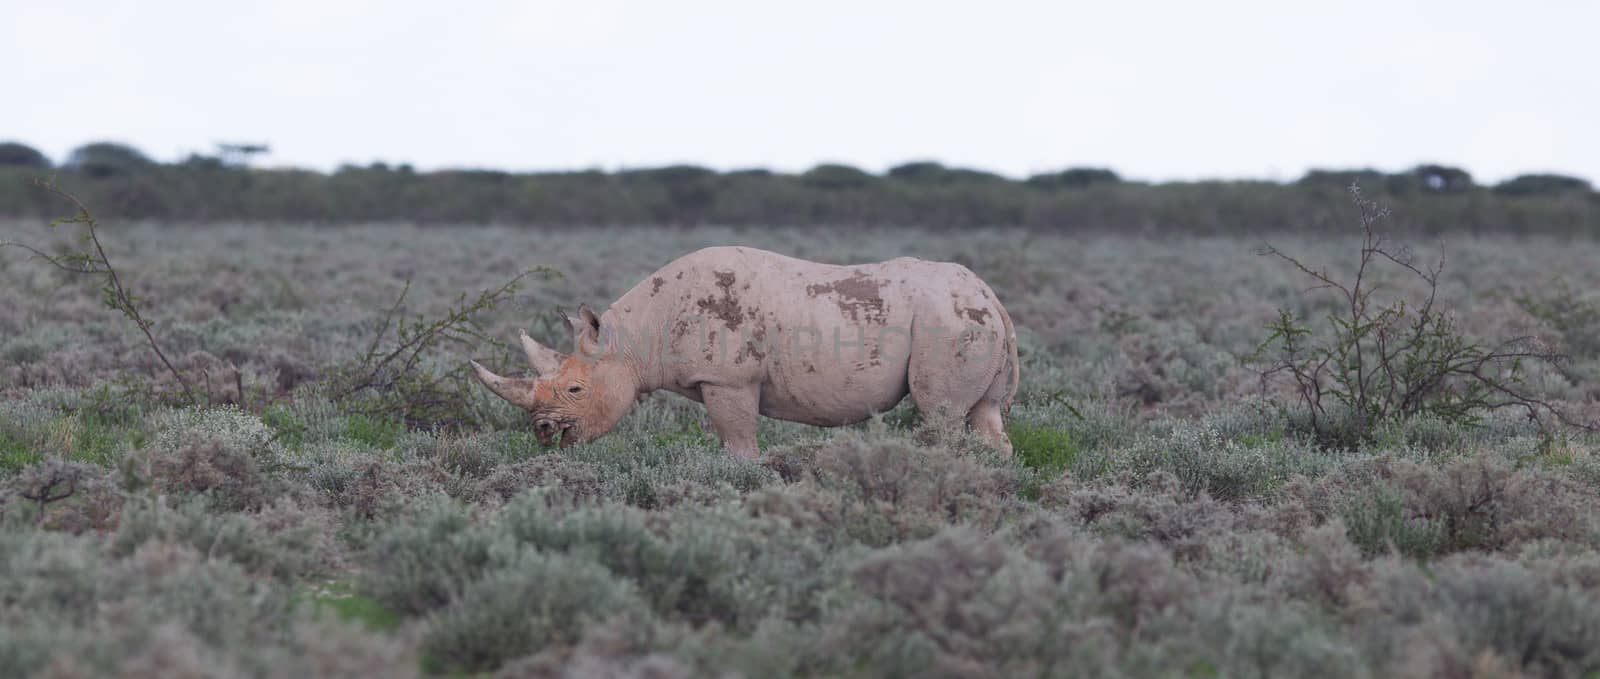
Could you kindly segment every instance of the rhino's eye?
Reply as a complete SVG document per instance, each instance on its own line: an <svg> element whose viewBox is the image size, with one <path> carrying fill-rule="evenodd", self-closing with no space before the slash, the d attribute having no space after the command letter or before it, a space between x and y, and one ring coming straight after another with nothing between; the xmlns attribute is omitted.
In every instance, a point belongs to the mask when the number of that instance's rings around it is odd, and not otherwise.
<svg viewBox="0 0 1600 679"><path fill-rule="evenodd" d="M567 391L572 394L578 394L583 391L583 387L578 385L574 385L569 387Z"/></svg>

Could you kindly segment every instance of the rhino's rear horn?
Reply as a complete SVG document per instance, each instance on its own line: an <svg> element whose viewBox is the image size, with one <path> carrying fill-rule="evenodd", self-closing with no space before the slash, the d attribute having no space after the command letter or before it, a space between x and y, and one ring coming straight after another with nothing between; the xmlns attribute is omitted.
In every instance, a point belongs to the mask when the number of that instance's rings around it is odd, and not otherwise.
<svg viewBox="0 0 1600 679"><path fill-rule="evenodd" d="M475 361L470 361L478 379L500 397L515 405L524 409L531 409L536 405L535 394L535 380L524 378L508 378L497 375Z"/></svg>
<svg viewBox="0 0 1600 679"><path fill-rule="evenodd" d="M554 350L543 346L528 335L525 330L520 330L520 341L528 359L537 374L544 376L553 375L559 372L565 356Z"/></svg>

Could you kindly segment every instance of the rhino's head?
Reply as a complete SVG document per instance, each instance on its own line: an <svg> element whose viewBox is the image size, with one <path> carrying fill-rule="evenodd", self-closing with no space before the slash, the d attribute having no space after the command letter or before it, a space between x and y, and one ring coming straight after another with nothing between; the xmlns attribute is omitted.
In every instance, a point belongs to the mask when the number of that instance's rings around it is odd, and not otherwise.
<svg viewBox="0 0 1600 679"><path fill-rule="evenodd" d="M477 377L497 395L529 412L534 419L536 437L547 446L558 441L562 447L595 439L612 429L637 400L639 382L636 372L621 356L610 333L603 331L598 317L586 306L581 306L577 315L568 318L573 330L575 352L569 356L543 346L522 331L519 339L538 377L534 378L508 378L497 375L474 361Z"/></svg>

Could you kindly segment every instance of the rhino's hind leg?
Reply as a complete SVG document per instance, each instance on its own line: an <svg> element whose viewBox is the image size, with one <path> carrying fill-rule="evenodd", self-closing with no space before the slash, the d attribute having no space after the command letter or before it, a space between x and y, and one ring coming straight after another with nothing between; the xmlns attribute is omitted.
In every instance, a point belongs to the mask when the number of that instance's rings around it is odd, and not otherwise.
<svg viewBox="0 0 1600 679"><path fill-rule="evenodd" d="M702 400L725 449L742 458L752 459L760 455L757 437L757 425L760 394L759 387L726 387L707 384L701 386Z"/></svg>
<svg viewBox="0 0 1600 679"><path fill-rule="evenodd" d="M1001 408L1000 404L987 398L983 398L970 410L967 416L967 422L972 429L1008 457L1013 454L1013 448L1008 436L1005 431Z"/></svg>
<svg viewBox="0 0 1600 679"><path fill-rule="evenodd" d="M1014 451L1005 429L1003 416L1015 395L1019 374L1017 369L1014 343L1007 342L1004 346L1006 353L1000 369L990 382L984 394L968 413L967 419L969 426L1007 456L1011 456ZM1008 332L1010 320L1006 319Z"/></svg>
<svg viewBox="0 0 1600 679"><path fill-rule="evenodd" d="M977 434L1008 455L1013 451L1004 430L1002 404L1009 367L999 335L970 329L952 331L947 327L920 332L915 322L911 339L912 351L908 365L910 394L924 418L961 417Z"/></svg>

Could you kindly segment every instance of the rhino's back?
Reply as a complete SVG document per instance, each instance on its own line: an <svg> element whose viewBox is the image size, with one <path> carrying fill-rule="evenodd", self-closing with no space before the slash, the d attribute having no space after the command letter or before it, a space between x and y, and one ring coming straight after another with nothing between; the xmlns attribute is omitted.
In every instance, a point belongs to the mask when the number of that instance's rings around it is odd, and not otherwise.
<svg viewBox="0 0 1600 679"><path fill-rule="evenodd" d="M917 306L932 308L943 299L953 318L992 299L989 289L962 265L906 257L880 262L851 265L836 265L809 261L763 250L739 246L718 246L691 252L666 265L634 287L614 304L631 313L644 310L664 320L700 316L710 325L734 332L762 327L770 334L780 322L785 329L818 330L829 336L836 329L897 327L910 323Z"/></svg>
<svg viewBox="0 0 1600 679"><path fill-rule="evenodd" d="M719 246L697 250L668 263L620 298L615 305L633 311L646 309L674 317L686 314L707 316L735 329L766 311L809 311L806 307L826 308L872 322L883 321L900 300L908 299L905 284L927 277L931 269L950 265L909 258L859 265L836 265L808 261L760 249L738 246Z"/></svg>

